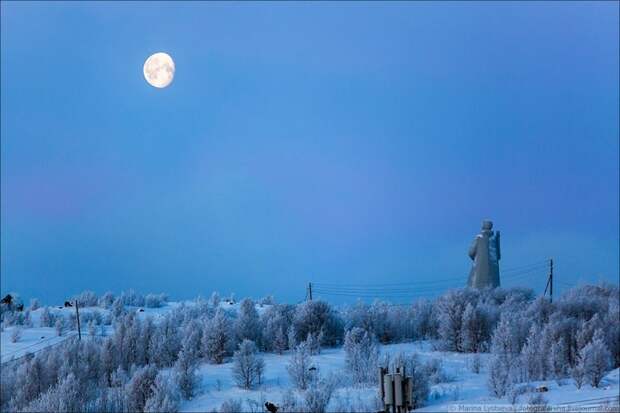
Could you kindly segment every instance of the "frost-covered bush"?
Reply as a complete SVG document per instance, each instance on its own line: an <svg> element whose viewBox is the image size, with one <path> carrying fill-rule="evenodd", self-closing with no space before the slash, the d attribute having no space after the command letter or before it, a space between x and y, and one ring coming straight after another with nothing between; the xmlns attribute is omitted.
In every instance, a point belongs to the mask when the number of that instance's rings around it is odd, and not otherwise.
<svg viewBox="0 0 620 413"><path fill-rule="evenodd" d="M14 343L18 342L21 340L22 334L22 328L17 326L14 326L12 331L11 334L11 342Z"/></svg>
<svg viewBox="0 0 620 413"><path fill-rule="evenodd" d="M65 320L63 316L57 318L54 324L54 327L58 336L62 336L64 332L65 328Z"/></svg>
<svg viewBox="0 0 620 413"><path fill-rule="evenodd" d="M109 309L112 305L114 302L114 295L110 292L108 291L101 296L98 301L98 306L105 309Z"/></svg>
<svg viewBox="0 0 620 413"><path fill-rule="evenodd" d="M145 306L148 308L158 308L162 307L166 303L168 299L166 294L162 293L160 294L147 294L145 297Z"/></svg>
<svg viewBox="0 0 620 413"><path fill-rule="evenodd" d="M32 298L30 301L30 305L29 309L32 311L34 311L40 308L41 307L40 302L37 298Z"/></svg>
<svg viewBox="0 0 620 413"><path fill-rule="evenodd" d="M593 387L598 387L602 379L609 370L611 359L611 354L607 349L602 338L603 334L602 330L598 330L595 335L592 341L583 348L580 352L580 366L586 378Z"/></svg>
<svg viewBox="0 0 620 413"><path fill-rule="evenodd" d="M158 373L156 368L150 364L142 367L137 368L129 381L125 386L126 390L127 406L127 410L133 412L139 412L144 410L147 400L153 396L155 388L155 379Z"/></svg>
<svg viewBox="0 0 620 413"><path fill-rule="evenodd" d="M87 326L87 330L90 337L94 337L96 334L96 328L94 323L92 320L88 322Z"/></svg>
<svg viewBox="0 0 620 413"><path fill-rule="evenodd" d="M72 301L73 301L77 300L80 306L83 307L97 306L99 301L97 295L92 291L84 291L79 294L73 297Z"/></svg>
<svg viewBox="0 0 620 413"><path fill-rule="evenodd" d="M246 389L251 389L256 383L260 384L265 367L264 360L258 354L258 350L254 342L250 340L245 339L240 343L238 351L234 351L232 372L235 383L240 387Z"/></svg>
<svg viewBox="0 0 620 413"><path fill-rule="evenodd" d="M145 299L143 295L135 292L135 291L131 289L125 293L125 291L121 292L120 299L124 306L128 306L145 307Z"/></svg>
<svg viewBox="0 0 620 413"><path fill-rule="evenodd" d="M552 343L551 348L549 354L549 362L553 377L555 377L559 385L560 385L563 378L567 376L569 365L568 360L566 356L566 347L563 336L559 338L559 339Z"/></svg>
<svg viewBox="0 0 620 413"><path fill-rule="evenodd" d="M219 410L220 413L235 413L242 412L243 410L243 401L240 399L234 399L230 398L232 399L225 400L220 407Z"/></svg>
<svg viewBox="0 0 620 413"><path fill-rule="evenodd" d="M56 386L51 388L46 392L41 394L26 407L20 410L27 412L77 412L85 410L83 409L82 395L78 392L80 387L77 379L74 374L70 373Z"/></svg>
<svg viewBox="0 0 620 413"><path fill-rule="evenodd" d="M335 388L335 384L333 380L329 378L319 380L312 382L304 394L304 401L307 412L318 413L325 413Z"/></svg>
<svg viewBox="0 0 620 413"><path fill-rule="evenodd" d="M120 317L125 311L123 302L121 298L117 298L113 303L111 307L111 313L113 317Z"/></svg>
<svg viewBox="0 0 620 413"><path fill-rule="evenodd" d="M299 399L293 390L289 389L282 394L282 399L279 405L279 410L283 412L297 413L301 413L305 411L305 406L303 401Z"/></svg>
<svg viewBox="0 0 620 413"><path fill-rule="evenodd" d="M431 384L445 383L453 381L453 377L450 377L443 368L442 360L435 358L429 360L423 365L423 369L429 380Z"/></svg>
<svg viewBox="0 0 620 413"><path fill-rule="evenodd" d="M512 385L511 379L510 364L506 358L499 355L493 355L489 361L488 372L488 388L495 397L500 398L506 395L510 389Z"/></svg>
<svg viewBox="0 0 620 413"><path fill-rule="evenodd" d="M223 310L218 309L213 317L205 324L202 342L203 351L206 357L212 362L216 364L220 364L223 363L225 357L230 354L230 349L232 346L231 323Z"/></svg>
<svg viewBox="0 0 620 413"><path fill-rule="evenodd" d="M334 311L328 303L321 301L307 301L296 306L293 322L295 337L295 342L299 343L305 340L309 334L313 334L317 336L322 333L323 345L329 346L333 346L341 343L343 335L343 323L336 311Z"/></svg>
<svg viewBox="0 0 620 413"><path fill-rule="evenodd" d="M260 321L260 327L262 331L261 342L261 348L267 351L273 351L280 354L288 348L288 341L287 332L291 326L295 307L291 305L283 304L276 304L266 309L261 316Z"/></svg>
<svg viewBox="0 0 620 413"><path fill-rule="evenodd" d="M311 363L311 358L310 353L305 342L301 342L294 350L289 362L286 367L288 373L295 387L301 390L305 390L308 386L312 378Z"/></svg>
<svg viewBox="0 0 620 413"><path fill-rule="evenodd" d="M484 304L476 304L468 303L463 314L461 330L461 351L474 353L483 352L488 350L490 339L494 328L497 322L497 312L492 306Z"/></svg>
<svg viewBox="0 0 620 413"><path fill-rule="evenodd" d="M40 321L40 327L53 327L55 322L53 316L50 312L49 307L45 306L47 307L44 307L41 313L39 323Z"/></svg>
<svg viewBox="0 0 620 413"><path fill-rule="evenodd" d="M374 383L377 379L377 369L378 365L379 349L375 339L369 332L358 327L354 327L345 334L344 344L345 358L345 368L355 384L368 383Z"/></svg>
<svg viewBox="0 0 620 413"><path fill-rule="evenodd" d="M272 295L268 295L259 300L259 304L262 306L270 305L274 305L276 304L273 296Z"/></svg>
<svg viewBox="0 0 620 413"><path fill-rule="evenodd" d="M462 330L463 326L463 317L468 304L476 301L478 292L472 289L462 289L460 290L452 290L442 296L436 301L435 306L439 323L438 333L441 341L440 342L443 349L450 351L463 352Z"/></svg>
<svg viewBox="0 0 620 413"><path fill-rule="evenodd" d="M513 387L508 391L508 397L511 404L516 404L521 396L534 391L534 387L530 385L517 385Z"/></svg>
<svg viewBox="0 0 620 413"><path fill-rule="evenodd" d="M209 300L209 304L214 308L219 307L221 300L221 298L218 292L213 292Z"/></svg>
<svg viewBox="0 0 620 413"><path fill-rule="evenodd" d="M321 344L323 333L322 335L322 332L317 335L309 333L306 339L306 343L311 355L316 355L320 354L321 350Z"/></svg>
<svg viewBox="0 0 620 413"><path fill-rule="evenodd" d="M469 370L473 373L478 374L482 371L483 363L479 354L480 353L474 353L468 360L468 364Z"/></svg>
<svg viewBox="0 0 620 413"><path fill-rule="evenodd" d="M24 313L24 317L23 320L22 325L27 328L32 328L33 326L33 324L30 310L26 310Z"/></svg>
<svg viewBox="0 0 620 413"><path fill-rule="evenodd" d="M367 397L362 397L359 391L352 394L347 390L342 390L333 394L329 410L332 411L346 413L361 413L382 411L384 409L384 405L379 395L375 393L370 399Z"/></svg>
<svg viewBox="0 0 620 413"><path fill-rule="evenodd" d="M237 341L241 342L246 339L256 343L260 335L259 316L254 303L251 299L246 298L242 300L240 304L237 318L235 322L235 328Z"/></svg>
<svg viewBox="0 0 620 413"><path fill-rule="evenodd" d="M181 397L181 393L174 373L171 374L166 372L160 371L157 375L152 389L153 391L150 397L146 401L144 408L144 412L171 412L173 413L178 411Z"/></svg>

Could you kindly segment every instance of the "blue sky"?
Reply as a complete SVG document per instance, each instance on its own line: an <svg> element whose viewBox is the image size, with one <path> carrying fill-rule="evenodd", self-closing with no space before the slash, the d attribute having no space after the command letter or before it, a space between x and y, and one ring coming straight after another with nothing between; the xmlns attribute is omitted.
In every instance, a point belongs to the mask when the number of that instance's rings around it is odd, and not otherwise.
<svg viewBox="0 0 620 413"><path fill-rule="evenodd" d="M112 2L28 3L2 2L1 11L1 196L1 252L2 290L55 302L84 289L167 292L176 299L217 291L259 297L270 293L289 303L303 299L306 282L367 283L426 282L468 276L467 249L483 218L491 218L502 233L504 269L554 257L559 290L578 282L618 281L619 269L619 19L617 2L511 3L471 2L315 3L130 3ZM148 86L142 75L143 60L156 51L167 51L176 62L176 77L170 87L161 90ZM503 283L544 289L544 271L529 279Z"/></svg>

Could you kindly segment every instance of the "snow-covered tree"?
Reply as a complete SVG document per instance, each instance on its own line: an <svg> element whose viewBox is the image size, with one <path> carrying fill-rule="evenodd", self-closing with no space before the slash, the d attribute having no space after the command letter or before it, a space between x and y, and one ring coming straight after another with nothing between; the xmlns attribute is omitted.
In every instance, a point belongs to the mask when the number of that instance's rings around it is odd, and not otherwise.
<svg viewBox="0 0 620 413"><path fill-rule="evenodd" d="M221 300L221 298L218 292L213 292L209 300L209 304L214 308L215 308L219 307Z"/></svg>
<svg viewBox="0 0 620 413"><path fill-rule="evenodd" d="M610 368L611 355L604 343L602 330L597 330L591 342L584 347L580 352L580 365L582 368L586 378L593 387L599 387L601 381Z"/></svg>
<svg viewBox="0 0 620 413"><path fill-rule="evenodd" d="M510 366L502 356L497 355L493 355L490 359L488 367L488 386L493 395L498 398L505 396L511 387Z"/></svg>
<svg viewBox="0 0 620 413"><path fill-rule="evenodd" d="M22 337L22 328L19 326L14 326L12 331L11 334L11 341L12 343L16 343L20 341Z"/></svg>
<svg viewBox="0 0 620 413"><path fill-rule="evenodd" d="M231 345L231 324L228 318L222 309L218 309L212 319L211 319L206 323L202 340L203 352L208 359L215 364L219 364L223 363L225 357L229 354Z"/></svg>
<svg viewBox="0 0 620 413"><path fill-rule="evenodd" d="M379 351L377 344L373 336L361 328L356 327L347 332L344 339L345 361L345 366L347 373L350 373L354 383L371 383L376 380Z"/></svg>
<svg viewBox="0 0 620 413"><path fill-rule="evenodd" d="M540 344L541 340L539 329L540 327L533 325L526 343L521 352L522 361L528 380L533 381L539 380L543 378L543 373L544 365L547 361L547 354L543 352Z"/></svg>
<svg viewBox="0 0 620 413"><path fill-rule="evenodd" d="M114 318L119 317L124 313L124 306L123 302L121 298L116 298L118 299L115 299L111 307L111 311Z"/></svg>
<svg viewBox="0 0 620 413"><path fill-rule="evenodd" d="M268 306L275 305L276 303L273 296L271 295L269 295L264 297L259 300L259 304L262 306Z"/></svg>
<svg viewBox="0 0 620 413"><path fill-rule="evenodd" d="M37 298L33 298L30 300L30 304L29 309L32 311L34 311L40 308L41 307L40 302Z"/></svg>
<svg viewBox="0 0 620 413"><path fill-rule="evenodd" d="M48 391L40 395L22 411L28 412L79 412L84 411L83 398L79 392L80 386L78 381L72 373L69 373L68 376L61 380L59 384Z"/></svg>
<svg viewBox="0 0 620 413"><path fill-rule="evenodd" d="M40 321L40 327L53 327L54 325L54 320L49 310L49 307L45 306L47 307L44 307L41 313L39 323Z"/></svg>
<svg viewBox="0 0 620 413"><path fill-rule="evenodd" d="M129 379L129 377L127 371L125 370L119 365L117 369L112 373L111 378L111 386L114 387L123 387L128 383Z"/></svg>
<svg viewBox="0 0 620 413"><path fill-rule="evenodd" d="M147 400L144 407L144 412L162 413L169 412L174 413L178 411L181 397L181 393L174 375L168 372L160 371L157 375L154 383L152 387L152 394Z"/></svg>
<svg viewBox="0 0 620 413"><path fill-rule="evenodd" d="M236 320L235 327L237 340L240 342L246 339L256 342L260 335L259 326L259 317L254 302L250 299L246 298L241 301L237 319Z"/></svg>
<svg viewBox="0 0 620 413"><path fill-rule="evenodd" d="M162 293L160 294L147 294L145 297L145 306L148 308L159 308L163 306L166 302L168 298L166 294Z"/></svg>
<svg viewBox="0 0 620 413"><path fill-rule="evenodd" d="M262 337L260 343L260 347L266 351L274 351L280 354L287 348L288 343L286 334L291 325L294 311L294 306L281 304L283 305L273 305L266 309L262 314L260 321L262 332Z"/></svg>
<svg viewBox="0 0 620 413"><path fill-rule="evenodd" d="M468 290L452 290L440 297L436 303L436 310L438 315L439 325L439 334L442 346L446 350L459 352L463 351L462 342L462 335L463 317L468 301Z"/></svg>
<svg viewBox="0 0 620 413"><path fill-rule="evenodd" d="M304 394L304 403L306 407L306 411L314 413L325 413L326 411L336 386L334 380L330 377L328 378L314 381L310 383L310 385Z"/></svg>
<svg viewBox="0 0 620 413"><path fill-rule="evenodd" d="M264 371L264 360L258 354L258 350L254 342L250 340L244 339L240 344L238 350L234 352L233 359L233 365L232 369L233 377L237 385L242 388L249 389L253 387L255 383L259 383Z"/></svg>
<svg viewBox="0 0 620 413"><path fill-rule="evenodd" d="M571 368L570 371L571 376L573 379L576 387L579 389L581 388L584 382L585 378L585 373L583 364L579 358L578 356L578 361L576 365Z"/></svg>
<svg viewBox="0 0 620 413"><path fill-rule="evenodd" d="M96 294L92 291L83 291L78 295L73 297L72 302L78 301L80 307L84 307L97 306L98 304L98 298Z"/></svg>
<svg viewBox="0 0 620 413"><path fill-rule="evenodd" d="M103 377L103 381L108 387L112 387L112 375L115 370L117 365L116 360L116 351L114 347L113 340L110 338L108 338L103 341L102 345L101 354L101 370Z"/></svg>
<svg viewBox="0 0 620 413"><path fill-rule="evenodd" d="M64 317L61 316L56 319L54 326L58 336L62 336L65 329L65 321Z"/></svg>
<svg viewBox="0 0 620 413"><path fill-rule="evenodd" d="M307 338L309 333L317 335L323 332L323 344L329 346L341 343L343 333L342 326L342 321L337 314L328 303L321 301L307 301L297 305L293 321L296 343L303 341Z"/></svg>
<svg viewBox="0 0 620 413"><path fill-rule="evenodd" d="M281 355L287 348L288 341L286 336L282 327L280 327L280 328L276 330L273 340L272 347L275 352Z"/></svg>
<svg viewBox="0 0 620 413"><path fill-rule="evenodd" d="M36 357L31 358L27 356L26 360L17 367L13 385L14 390L10 398L15 410L21 410L40 395L39 394L47 389L45 381L45 368L40 358ZM4 376L6 368L4 366L1 372Z"/></svg>
<svg viewBox="0 0 620 413"><path fill-rule="evenodd" d="M196 373L198 362L201 339L201 333L199 323L191 322L185 330L185 334L182 343L182 348L179 353L177 361L175 365L179 387L183 396L187 399L192 398L198 379Z"/></svg>
<svg viewBox="0 0 620 413"><path fill-rule="evenodd" d="M492 331L496 321L492 309L487 305L482 304L474 305L468 303L463 314L461 332L461 342L462 350L466 352L482 352L488 349Z"/></svg>
<svg viewBox="0 0 620 413"><path fill-rule="evenodd" d="M310 382L312 377L312 372L310 371L311 363L311 357L306 342L301 342L294 350L286 368L295 387L301 390L305 390Z"/></svg>
<svg viewBox="0 0 620 413"><path fill-rule="evenodd" d="M555 307L546 297L540 296L531 303L527 309L525 314L534 324L541 328L546 324L547 324L551 315L555 311Z"/></svg>
<svg viewBox="0 0 620 413"><path fill-rule="evenodd" d="M568 368L569 364L566 355L566 346L563 337L561 337L553 343L550 350L549 359L553 375L556 379L559 385L562 378L566 377L568 372Z"/></svg>
<svg viewBox="0 0 620 413"><path fill-rule="evenodd" d="M296 348L298 343L297 337L297 333L294 325L291 325L287 331L287 342L288 348L292 350Z"/></svg>
<svg viewBox="0 0 620 413"><path fill-rule="evenodd" d="M167 314L164 318L160 320L154 331L150 340L148 357L150 362L153 362L159 366L172 366L176 360L181 347L181 341L179 335L178 323L173 318L171 314Z"/></svg>
<svg viewBox="0 0 620 413"><path fill-rule="evenodd" d="M320 332L318 336L314 334L309 333L306 339L307 346L309 351L310 351L311 355L316 355L320 354L320 353L321 348L320 343L321 338L319 337L323 335Z"/></svg>
<svg viewBox="0 0 620 413"><path fill-rule="evenodd" d="M157 375L157 369L151 365L136 368L129 382L125 385L125 389L128 411L137 412L143 411L148 399L152 397L154 390L155 379Z"/></svg>
<svg viewBox="0 0 620 413"><path fill-rule="evenodd" d="M98 301L98 306L105 309L109 309L112 305L114 302L114 297L112 293L108 291L101 296Z"/></svg>

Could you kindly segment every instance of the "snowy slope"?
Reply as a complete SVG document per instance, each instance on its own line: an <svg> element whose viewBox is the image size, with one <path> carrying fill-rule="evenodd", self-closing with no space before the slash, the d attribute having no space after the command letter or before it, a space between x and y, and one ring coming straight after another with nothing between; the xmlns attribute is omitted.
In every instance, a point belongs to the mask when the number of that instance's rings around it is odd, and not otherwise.
<svg viewBox="0 0 620 413"><path fill-rule="evenodd" d="M386 345L380 348L383 353L396 354L400 352L417 353L421 360L440 359L450 381L431 386L431 395L426 405L418 411L453 411L460 405L502 405L507 408L510 404L507 398L499 399L490 396L487 387L487 376L484 370L478 375L469 371L467 365L471 355L434 351L427 342ZM195 412L217 410L222 403L229 399L240 399L245 402L244 409L249 410L248 399L253 400L259 405L269 401L279 404L282 399L282 395L291 385L286 366L290 359L290 354L277 355L273 354L264 354L266 367L263 385L253 390L244 390L235 386L231 375L232 362L219 365L202 364L199 370L201 381L199 395L181 405L181 411ZM571 380L567 380L565 385L559 386L553 381L531 383L535 386L542 385L549 387L549 391L542 394L550 404L564 404L575 411L587 406L598 406L605 403L604 399L611 399L618 396L619 388L619 370L617 369L607 375L601 388L595 389L586 384L578 391ZM374 387L357 388L345 386L337 390L329 406L329 411L342 411L342 402L346 401L345 405L356 411L373 410L378 388ZM332 373L341 374L344 367L344 351L340 349L324 349L321 354L312 358L322 375ZM528 399L526 394L518 401L525 410ZM482 355L483 361L487 355Z"/></svg>
<svg viewBox="0 0 620 413"><path fill-rule="evenodd" d="M67 329L62 337L58 337L54 328L46 327L40 327L40 318L44 308L40 308L31 312L32 328L22 328L22 338L14 344L11 340L11 334L16 327L7 327L0 334L0 362L4 363L12 359L21 357L28 353L33 353L61 342L77 334L77 329ZM182 305L190 306L195 305L197 301L184 301L182 302L168 302L163 307L155 308L124 306L126 310L135 312L141 320L151 316L155 322L165 314ZM55 316L61 315L67 319L75 314L75 307L49 306L50 313ZM97 311L104 317L109 314L109 310L98 307L81 307L79 311L81 315ZM225 310L237 311L239 307L239 302L232 304L222 300L219 307ZM256 304L256 311L260 314L271 306ZM106 326L106 334L111 334L113 330L111 326ZM82 333L86 334L87 329L86 325L82 325Z"/></svg>

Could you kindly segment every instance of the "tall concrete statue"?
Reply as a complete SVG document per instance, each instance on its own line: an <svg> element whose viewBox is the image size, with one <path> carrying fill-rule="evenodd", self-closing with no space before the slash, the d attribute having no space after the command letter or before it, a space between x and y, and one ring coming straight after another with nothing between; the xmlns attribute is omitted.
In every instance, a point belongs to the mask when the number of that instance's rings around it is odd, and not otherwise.
<svg viewBox="0 0 620 413"><path fill-rule="evenodd" d="M495 232L492 229L494 224L489 220L482 221L482 230L475 238L472 243L469 250L469 256L473 261L472 267L469 275L468 286L474 288L497 287L500 285L499 272L499 261L501 257L500 250L500 235L499 231Z"/></svg>

